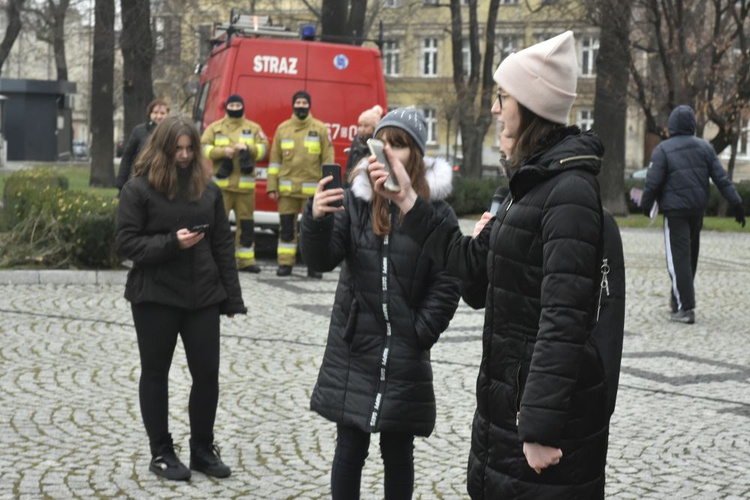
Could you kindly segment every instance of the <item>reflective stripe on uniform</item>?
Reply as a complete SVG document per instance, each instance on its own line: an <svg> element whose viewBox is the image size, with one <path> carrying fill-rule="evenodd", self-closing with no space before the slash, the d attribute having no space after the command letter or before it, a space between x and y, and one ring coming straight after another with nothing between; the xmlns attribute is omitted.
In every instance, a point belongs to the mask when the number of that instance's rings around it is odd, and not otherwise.
<svg viewBox="0 0 750 500"><path fill-rule="evenodd" d="M255 178L253 177L244 176L240 176L239 180L239 184L238 187L242 189L255 189L256 185Z"/></svg>
<svg viewBox="0 0 750 500"><path fill-rule="evenodd" d="M291 192L292 190L292 182L288 180L280 180L279 183L279 192Z"/></svg>
<svg viewBox="0 0 750 500"><path fill-rule="evenodd" d="M210 154L213 149L216 146L208 144L210 145L205 145L204 149L204 153L205 157L210 159Z"/></svg>
<svg viewBox="0 0 750 500"><path fill-rule="evenodd" d="M229 179L227 178L220 179L214 176L213 180L218 187L223 188L227 188L229 185Z"/></svg>
<svg viewBox="0 0 750 500"><path fill-rule="evenodd" d="M238 259L255 259L255 255L254 248L250 247L250 248L242 247L236 249L235 256Z"/></svg>
<svg viewBox="0 0 750 500"><path fill-rule="evenodd" d="M256 145L256 160L261 160L264 156L266 152L266 150L264 144L260 143Z"/></svg>
<svg viewBox="0 0 750 500"><path fill-rule="evenodd" d="M309 195L311 196L314 195L317 189L317 183L303 183L302 186L302 194Z"/></svg>
<svg viewBox="0 0 750 500"><path fill-rule="evenodd" d="M267 170L267 174L270 175L278 175L280 170L281 165L278 163L270 163L268 166Z"/></svg>
<svg viewBox="0 0 750 500"><path fill-rule="evenodd" d="M296 255L296 247L297 247L296 243L286 243L278 242L277 253L281 255L292 255L292 256Z"/></svg>
<svg viewBox="0 0 750 500"><path fill-rule="evenodd" d="M214 141L214 146L229 146L230 142L229 137L228 137L224 135L217 135Z"/></svg>

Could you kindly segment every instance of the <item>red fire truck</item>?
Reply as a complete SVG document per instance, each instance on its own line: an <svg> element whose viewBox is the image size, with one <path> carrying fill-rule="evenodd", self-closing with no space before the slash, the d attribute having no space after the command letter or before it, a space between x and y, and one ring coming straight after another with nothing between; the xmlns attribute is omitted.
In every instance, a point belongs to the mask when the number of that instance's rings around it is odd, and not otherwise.
<svg viewBox="0 0 750 500"><path fill-rule="evenodd" d="M298 90L306 90L312 97L311 115L327 124L334 147L336 162L343 166L347 159L346 150L356 134L359 113L379 103L386 110L386 94L380 52L375 48L321 42L302 38L299 34L269 25L268 19L232 13L230 23L214 24L214 48L200 70L200 84L194 109L194 118L201 131L214 121L223 117L225 100L231 94L237 93L243 96L247 118L260 124L271 142L278 125L292 116L292 96ZM256 165L256 228L277 232L279 221L276 202L267 197L265 180L267 160Z"/></svg>

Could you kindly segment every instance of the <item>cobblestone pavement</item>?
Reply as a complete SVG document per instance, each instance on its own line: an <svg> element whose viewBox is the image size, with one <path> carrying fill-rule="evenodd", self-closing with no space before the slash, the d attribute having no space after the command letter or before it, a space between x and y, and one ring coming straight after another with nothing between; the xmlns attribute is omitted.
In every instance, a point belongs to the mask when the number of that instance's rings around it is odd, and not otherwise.
<svg viewBox="0 0 750 500"><path fill-rule="evenodd" d="M289 279L276 278L273 262L264 262L262 274L241 276L249 316L223 320L220 404L215 431L225 461L234 468L231 478L216 481L196 472L188 484L163 481L148 471L148 446L140 417L137 394L139 368L136 340L128 304L122 297L124 273L115 273L93 281L80 274L46 274L30 285L5 283L25 282L21 274L0 273L0 472L0 498L326 498L329 493L329 468L333 453L335 426L307 409L323 350L338 272L327 273L322 281L309 280L300 266ZM627 263L628 297L625 350L618 405L612 422L606 497L617 499L750 499L750 338L747 306L750 302L750 233L702 233L702 254L696 281L698 304L695 326L668 323L668 283L661 230L623 230ZM416 439L416 499L466 499L465 480L476 375L480 357L482 313L461 305L449 329L432 351L439 419L434 433L429 439ZM182 348L178 347L170 378L172 435L182 446L182 459L188 460L187 404L189 377ZM382 468L375 439L363 476L363 498L382 498Z"/></svg>

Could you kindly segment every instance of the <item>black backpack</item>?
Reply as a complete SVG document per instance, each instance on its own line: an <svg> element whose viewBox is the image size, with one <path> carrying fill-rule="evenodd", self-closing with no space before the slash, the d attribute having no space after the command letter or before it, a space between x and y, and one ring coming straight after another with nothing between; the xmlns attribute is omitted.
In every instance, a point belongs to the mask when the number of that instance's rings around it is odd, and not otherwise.
<svg viewBox="0 0 750 500"><path fill-rule="evenodd" d="M601 252L599 277L600 281L600 289L597 295L597 309L594 315L595 322L591 332L591 339L602 360L606 377L608 410L610 417L615 408L622 356L624 332L626 286L623 248L619 228L615 220L609 212L602 210Z"/></svg>

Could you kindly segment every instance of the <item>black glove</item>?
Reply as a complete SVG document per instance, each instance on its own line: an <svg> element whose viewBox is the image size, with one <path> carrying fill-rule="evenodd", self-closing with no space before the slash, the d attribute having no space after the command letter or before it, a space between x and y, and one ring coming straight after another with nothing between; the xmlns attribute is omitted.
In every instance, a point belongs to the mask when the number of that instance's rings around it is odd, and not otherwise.
<svg viewBox="0 0 750 500"><path fill-rule="evenodd" d="M239 161L240 170L243 175L252 175L254 170L254 161L250 154L249 149L244 149L239 152L238 157Z"/></svg>
<svg viewBox="0 0 750 500"><path fill-rule="evenodd" d="M225 158L222 162L216 174L216 178L223 179L229 177L233 169L233 160L230 158Z"/></svg>
<svg viewBox="0 0 750 500"><path fill-rule="evenodd" d="M744 208L742 204L737 204L732 207L735 217L736 222L740 224L744 229L746 222L744 212Z"/></svg>
<svg viewBox="0 0 750 500"><path fill-rule="evenodd" d="M643 206L641 208L644 215L648 217L650 217L652 206L647 206L649 207Z"/></svg>

